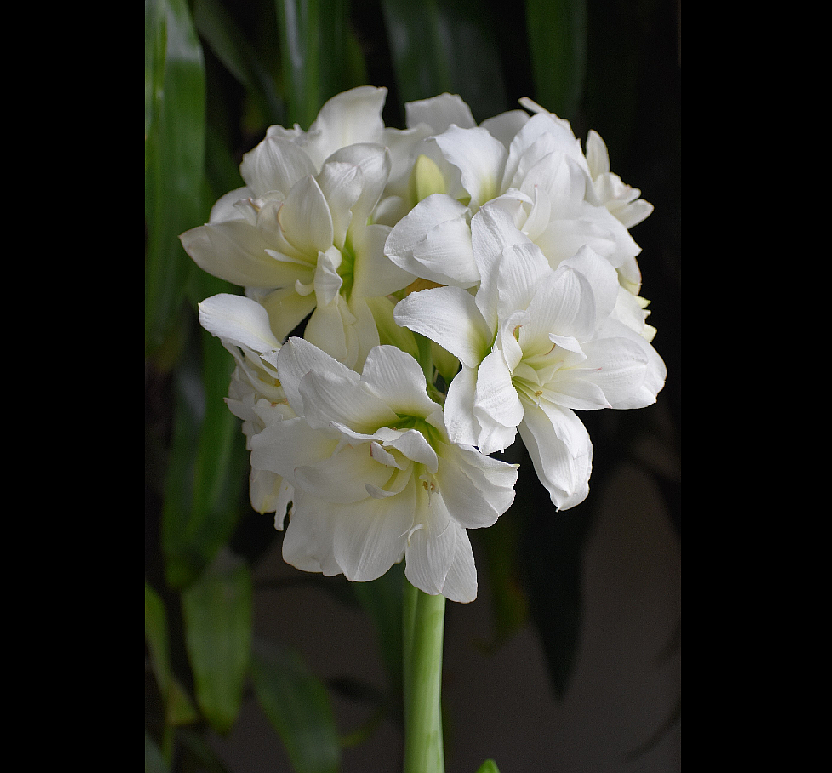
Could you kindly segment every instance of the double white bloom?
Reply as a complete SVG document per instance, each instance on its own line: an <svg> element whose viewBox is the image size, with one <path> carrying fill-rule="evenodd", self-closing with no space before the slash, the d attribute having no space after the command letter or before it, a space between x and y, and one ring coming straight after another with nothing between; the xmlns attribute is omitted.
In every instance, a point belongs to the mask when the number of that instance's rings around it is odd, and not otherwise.
<svg viewBox="0 0 832 773"><path fill-rule="evenodd" d="M374 580L404 557L406 577L425 592L464 602L476 598L477 584L473 556L466 529L491 526L513 501L517 467L491 458L471 447L451 443L444 426L441 406L428 397L424 376L418 363L409 355L392 346L377 346L368 354L361 376L301 338L291 338L278 354L278 372L288 403L298 417L271 423L252 439L252 466L280 475L295 487L294 504L283 547L285 559L302 570L344 575L351 580Z"/></svg>
<svg viewBox="0 0 832 773"><path fill-rule="evenodd" d="M474 294L458 287L444 286L410 295L396 306L396 321L434 340L459 358L462 369L450 384L445 405L446 419L452 440L477 446L485 453L503 450L513 442L518 428L539 476L558 508L573 507L587 496L593 449L586 430L574 411L607 408L638 408L652 403L663 380L664 366L648 342L612 316L620 286L611 264L586 247L553 270L537 246L511 225L511 217L498 205L485 205L472 218L472 239L480 281Z"/></svg>
<svg viewBox="0 0 832 773"><path fill-rule="evenodd" d="M598 135L590 132L585 156L567 123L530 103L476 125L466 104L450 94L406 105L408 127L400 131L381 124L384 90L364 86L331 99L308 132L275 126L240 165L245 187L224 196L214 207L210 222L181 236L187 252L207 271L245 288L245 296L219 295L200 304L200 323L222 340L237 360L228 405L241 418L251 454L251 500L258 512L273 512L281 529L291 501L284 545L285 560L302 569L370 581L404 558L407 579L423 591L466 602L476 597L476 573L467 529L491 526L513 501L516 467L489 457L521 437L555 506L572 507L587 497L593 446L575 410L639 408L653 402L665 379L664 364L653 349L636 257L640 250L627 230L653 209L611 172L606 148ZM414 333L433 341L433 353L448 386L444 401ZM304 321L303 337L288 337Z"/></svg>

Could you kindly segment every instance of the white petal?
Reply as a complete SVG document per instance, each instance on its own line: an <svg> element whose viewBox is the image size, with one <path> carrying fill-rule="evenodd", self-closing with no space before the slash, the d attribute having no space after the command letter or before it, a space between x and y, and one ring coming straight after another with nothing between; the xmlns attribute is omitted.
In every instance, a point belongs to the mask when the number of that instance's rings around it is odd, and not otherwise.
<svg viewBox="0 0 832 773"><path fill-rule="evenodd" d="M333 245L333 227L328 204L316 180L312 177L305 177L293 186L278 214L280 226L287 240L302 254L317 257L319 252L325 251Z"/></svg>
<svg viewBox="0 0 832 773"><path fill-rule="evenodd" d="M506 187L510 181L516 182L514 178L523 157L541 136L546 136L554 141L550 150L557 149L570 157L577 159L583 159L583 154L579 142L572 132L568 123L548 114L533 115L529 120L518 132L511 143L507 160L504 179Z"/></svg>
<svg viewBox="0 0 832 773"><path fill-rule="evenodd" d="M553 216L544 232L535 238L535 242L542 250L553 269L557 268L561 262L572 257L584 246L589 246L594 252L609 258L614 252L616 244L609 230L601 225L598 220L586 217L558 219Z"/></svg>
<svg viewBox="0 0 832 773"><path fill-rule="evenodd" d="M488 351L493 337L479 311L474 298L462 288L445 286L410 294L394 307L394 318L398 324L430 338L470 367L476 367Z"/></svg>
<svg viewBox="0 0 832 773"><path fill-rule="evenodd" d="M421 124L429 125L433 134L441 133L454 124L462 128L471 128L475 126L475 122L469 106L457 95L446 93L438 96L405 104L406 125L411 129Z"/></svg>
<svg viewBox="0 0 832 773"><path fill-rule="evenodd" d="M385 244L391 229L387 226L372 224L354 230L352 234L352 245L355 256L352 295L367 298L377 298L392 294L412 283L415 279L415 275L395 264L384 253Z"/></svg>
<svg viewBox="0 0 832 773"><path fill-rule="evenodd" d="M334 422L343 424L358 432L373 433L380 427L393 425L398 417L385 403L367 390L364 385L350 379L346 379L331 371L310 371L304 377L299 386L299 391L303 401L304 415L313 427L328 427Z"/></svg>
<svg viewBox="0 0 832 773"><path fill-rule="evenodd" d="M268 312L271 328L274 332L275 337L282 341L313 311L316 301L314 294L299 295L294 284L259 296L257 300Z"/></svg>
<svg viewBox="0 0 832 773"><path fill-rule="evenodd" d="M334 226L336 245L342 246L351 222L363 225L369 217L382 192L390 170L389 154L383 146L361 143L337 150L326 162L317 178L330 208Z"/></svg>
<svg viewBox="0 0 832 773"><path fill-rule="evenodd" d="M543 282L547 281L553 272L537 245L529 243L513 245L505 249L497 268L498 310L500 318L505 319L513 312L527 308Z"/></svg>
<svg viewBox="0 0 832 773"><path fill-rule="evenodd" d="M413 461L424 465L428 472L435 473L439 466L439 460L435 451L421 432L413 428L404 432L398 437L384 443L385 448L394 448Z"/></svg>
<svg viewBox="0 0 832 773"><path fill-rule="evenodd" d="M407 534L412 524L415 485L410 485L397 495L380 499L370 499L351 507L338 507L334 521L333 547L334 555L345 576L352 581L371 581L386 573L404 554Z"/></svg>
<svg viewBox="0 0 832 773"><path fill-rule="evenodd" d="M512 197L502 197L485 205L473 216L471 224L472 245L480 281L476 298L478 307L490 328L496 328L498 312L498 295L500 284L498 272L505 250L513 245L530 244L528 237L517 228L514 219L515 210L523 204L520 200Z"/></svg>
<svg viewBox="0 0 832 773"><path fill-rule="evenodd" d="M612 267L608 260L595 253L588 247L582 247L575 256L561 263L581 273L589 282L594 300L597 319L601 320L609 316L615 307L618 299L620 287L616 272Z"/></svg>
<svg viewBox="0 0 832 773"><path fill-rule="evenodd" d="M355 319L344 299L337 294L328 304L318 304L307 323L304 332L305 338L334 358L352 368L355 364L359 355L358 338L354 335Z"/></svg>
<svg viewBox="0 0 832 773"><path fill-rule="evenodd" d="M541 399L572 410L594 410L612 407L609 402L603 390L591 377L591 372L585 368L558 369L551 380L540 388Z"/></svg>
<svg viewBox="0 0 832 773"><path fill-rule="evenodd" d="M243 220L231 220L197 227L182 234L180 239L186 252L206 272L239 286L275 288L294 283L298 275L298 266L281 262L267 253L271 246L262 230Z"/></svg>
<svg viewBox="0 0 832 773"><path fill-rule="evenodd" d="M416 276L443 284L456 284L460 286L470 286L478 280L479 276L474 260L466 207L449 196L442 194L433 194L422 200L400 221L394 226L387 240L384 252L397 265ZM431 253L434 248L438 255ZM438 241L440 234L443 241Z"/></svg>
<svg viewBox="0 0 832 773"><path fill-rule="evenodd" d="M308 495L302 494L296 497L284 538L282 550L284 560L289 564L303 571L318 572L331 576L343 573L335 559L333 549L333 534L335 526L335 517L322 501Z"/></svg>
<svg viewBox="0 0 832 773"><path fill-rule="evenodd" d="M589 170L592 177L594 178L610 172L610 167L608 151L604 141L596 131L590 130L587 135L586 150L586 156Z"/></svg>
<svg viewBox="0 0 832 773"><path fill-rule="evenodd" d="M512 377L499 350L495 348L483 361L478 369L474 412L482 428L477 444L482 452L487 454L503 450L513 442L517 426L523 417L523 407L512 381Z"/></svg>
<svg viewBox="0 0 832 773"><path fill-rule="evenodd" d="M466 532L462 529L458 534L456 542L456 548L453 560L446 575L442 593L447 599L461 603L469 603L477 597L477 576L473 553L470 541Z"/></svg>
<svg viewBox="0 0 832 773"><path fill-rule="evenodd" d="M250 501L252 508L259 513L275 513L275 528L282 530L287 507L293 497L294 488L280 476L269 472L252 468L250 472L249 483Z"/></svg>
<svg viewBox="0 0 832 773"><path fill-rule="evenodd" d="M639 393L647 375L648 365L648 357L637 339L630 340L623 338L605 338L586 343L584 347L587 358L583 369L574 371L576 376L584 376L598 386L610 406L625 405Z"/></svg>
<svg viewBox="0 0 832 773"><path fill-rule="evenodd" d="M436 492L429 493L422 491L419 496L420 506L417 512L417 522L422 526L410 534L405 552L405 576L416 587L429 594L438 594L442 592L446 577L455 556L457 536L462 529L451 517L441 496Z"/></svg>
<svg viewBox="0 0 832 773"><path fill-rule="evenodd" d="M327 101L310 127L304 142L308 154L319 170L330 155L340 149L356 143L382 143L383 122L381 114L386 97L386 89L369 86L360 86L338 94Z"/></svg>
<svg viewBox="0 0 832 773"><path fill-rule="evenodd" d="M268 313L265 308L255 301L247 297L229 294L218 294L199 303L199 323L213 335L234 346L238 346L259 353L263 353L280 348L280 342L274 335L269 323Z"/></svg>
<svg viewBox="0 0 832 773"><path fill-rule="evenodd" d="M250 440L251 454L251 464L254 469L268 471L282 476L293 484L295 470L300 467L312 465L329 459L337 447L339 439L333 434L328 435L310 427L303 417L297 417L268 425Z"/></svg>
<svg viewBox="0 0 832 773"><path fill-rule="evenodd" d="M245 203L258 196L251 188L243 187L231 191L221 196L212 207L209 222L214 223L232 220L246 220L253 223L254 210Z"/></svg>
<svg viewBox="0 0 832 773"><path fill-rule="evenodd" d="M529 121L529 115L525 112L516 108L486 119L479 125L486 129L505 146L508 148L512 140L523 126Z"/></svg>
<svg viewBox="0 0 832 773"><path fill-rule="evenodd" d="M602 338L596 343L600 350L607 335L615 333L620 344L615 352L607 356L607 374L603 370L597 375L601 378L599 382L613 408L620 409L628 409L641 408L653 404L659 391L663 388L667 373L665 364L652 345L639 335L624 325L610 321L601 330ZM587 352L593 363L601 359L594 351L595 343L586 345ZM639 363L643 365L639 373Z"/></svg>
<svg viewBox="0 0 832 773"><path fill-rule="evenodd" d="M500 188L500 182L507 153L505 146L484 128L474 128L464 129L452 125L448 130L435 137L435 141L440 148L447 161L460 170L462 185L471 197L471 206L479 206L503 192Z"/></svg>
<svg viewBox="0 0 832 773"><path fill-rule="evenodd" d="M279 377L290 405L297 414L303 415L303 402L299 392L300 381L311 370L332 372L341 379L357 383L360 379L359 374L354 372L310 342L302 338L292 337L281 348L277 361Z"/></svg>
<svg viewBox="0 0 832 773"><path fill-rule="evenodd" d="M398 414L427 417L440 406L427 396L425 376L420 366L412 356L392 346L379 346L370 351L366 359L362 374L362 379L368 389L382 400Z"/></svg>
<svg viewBox="0 0 832 773"><path fill-rule="evenodd" d="M538 407L527 404L524 419L519 428L520 433L541 482L550 494L551 501L559 509L567 509L576 505L585 499L588 493L588 485L592 464L592 446L587 433L579 419L570 411L549 411L549 417ZM554 417L557 412L557 425L553 424L550 416ZM568 436L569 448L563 438Z"/></svg>
<svg viewBox="0 0 832 773"><path fill-rule="evenodd" d="M477 373L476 369L464 365L451 382L448 389L444 406L444 421L449 436L452 442L474 446L478 444L480 432L480 426L474 412L474 404L476 389Z"/></svg>
<svg viewBox="0 0 832 773"><path fill-rule="evenodd" d="M414 245L411 253L412 259L418 268L412 267L408 269L416 275L441 284L450 284L465 288L473 286L479 279L471 248L470 230L466 219L461 217L457 219L439 223L428 232L423 239Z"/></svg>
<svg viewBox="0 0 832 773"><path fill-rule="evenodd" d="M259 198L270 192L280 193L280 198L285 198L294 184L303 178L316 172L315 166L306 153L296 144L284 138L271 135L267 137L243 157L240 167L240 172L247 185Z"/></svg>
<svg viewBox="0 0 832 773"><path fill-rule="evenodd" d="M594 300L589 283L584 275L566 267L561 267L556 271L540 277L536 293L528 307L529 321L519 332L519 339L524 352L529 352L534 341L537 347L551 348L549 335L553 333L557 336L569 336L582 340L592 335L594 331L596 318Z"/></svg>
<svg viewBox="0 0 832 773"><path fill-rule="evenodd" d="M440 466L435 478L437 487L452 518L466 528L482 528L490 526L508 509L514 498L514 488L517 478L517 466L493 458L469 446L445 445L440 448Z"/></svg>
<svg viewBox="0 0 832 773"><path fill-rule="evenodd" d="M381 464L371 456L371 444L365 443L357 446L346 445L326 459L314 465L299 466L294 472L293 481L295 486L313 495L332 503L350 503L361 502L368 499L367 484L380 488L384 487L393 474L393 469Z"/></svg>

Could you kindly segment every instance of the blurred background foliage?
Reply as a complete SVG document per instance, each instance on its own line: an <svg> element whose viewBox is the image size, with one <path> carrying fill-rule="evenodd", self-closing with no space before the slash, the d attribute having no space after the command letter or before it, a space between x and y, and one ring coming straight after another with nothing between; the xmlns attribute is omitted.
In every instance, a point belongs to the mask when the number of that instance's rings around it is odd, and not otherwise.
<svg viewBox="0 0 832 773"><path fill-rule="evenodd" d="M595 128L609 146L613 169L657 207L633 234L644 250L640 262L658 350L668 364L669 378L656 406L640 411L582 414L595 444L594 490L622 458L647 469L661 490L673 529L681 536L679 474L642 449L649 435L675 459L680 449L680 6L676 0L526 0L509 8L496 0L145 0L145 513L146 770L224 770L205 738L208 730L226 734L237 720L244 694L252 690L299 773L338 770L343 743L372 742L361 734L347 740L333 718L330 691L361 686L323 684L299 653L280 641L256 641L252 631L253 567L283 534L273 529L271 518L253 512L248 502L248 459L238 421L224 405L233 363L219 342L197 325L196 303L215 293L241 291L198 270L182 249L177 234L207 221L214 200L242 183L238 169L241 156L261 140L270 124L309 126L328 97L363 83L388 87L384 122L403 128L405 102L449 92L461 95L478 121L514 107L524 95L571 122L578 138ZM521 447L506 452L522 464L515 505L493 528L471 533L490 584L496 648L525 624L535 625L546 655L552 688L558 697L567 692L581 629L581 561L595 518L593 499L556 516ZM388 679L388 694L377 697L380 711L396 712L400 674L400 570L395 568L377 582L350 584L309 574L303 581L322 584L346 604L360 605L375 624Z"/></svg>

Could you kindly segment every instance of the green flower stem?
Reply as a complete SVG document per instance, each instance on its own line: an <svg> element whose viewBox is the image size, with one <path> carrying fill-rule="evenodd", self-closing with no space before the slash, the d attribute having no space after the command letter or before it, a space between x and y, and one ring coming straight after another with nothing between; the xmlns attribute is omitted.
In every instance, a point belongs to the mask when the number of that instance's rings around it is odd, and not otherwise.
<svg viewBox="0 0 832 773"><path fill-rule="evenodd" d="M444 773L444 754L441 709L441 695L445 598L441 595L429 595L404 581L404 716L405 728L404 773Z"/></svg>

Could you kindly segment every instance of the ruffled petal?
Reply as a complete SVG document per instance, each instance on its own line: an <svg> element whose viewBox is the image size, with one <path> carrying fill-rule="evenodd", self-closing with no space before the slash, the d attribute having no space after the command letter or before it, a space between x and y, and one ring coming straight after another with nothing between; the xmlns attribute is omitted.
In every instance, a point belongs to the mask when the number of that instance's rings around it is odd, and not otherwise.
<svg viewBox="0 0 832 773"><path fill-rule="evenodd" d="M306 152L318 169L322 167L326 159L339 149L358 143L370 143L381 144L384 126L381 113L388 93L384 87L360 86L338 94L325 103L302 142Z"/></svg>
<svg viewBox="0 0 832 773"><path fill-rule="evenodd" d="M299 266L277 260L268 253L271 245L262 231L246 220L230 220L197 227L181 234L180 239L186 252L207 273L239 286L273 288L293 284L298 276Z"/></svg>
<svg viewBox="0 0 832 773"><path fill-rule="evenodd" d="M278 374L289 404L298 415L303 415L303 402L299 390L302 379L310 371L331 372L341 380L356 383L360 380L359 374L353 371L304 338L292 337L282 347L277 359Z"/></svg>
<svg viewBox="0 0 832 773"><path fill-rule="evenodd" d="M514 500L514 488L517 478L517 466L493 458L471 447L454 444L440 447L440 468L435 476L436 485L452 518L465 528L484 528L492 525L508 508Z"/></svg>
<svg viewBox="0 0 832 773"><path fill-rule="evenodd" d="M385 403L366 389L362 383L340 377L337 373L330 371L309 371L300 382L299 391L303 401L303 414L313 427L328 427L334 422L340 423L358 432L372 433L381 426L389 426L395 423L398 417Z"/></svg>
<svg viewBox="0 0 832 773"><path fill-rule="evenodd" d="M490 348L493 333L489 330L471 294L460 288L449 286L436 288L412 293L396 305L393 314L397 323L427 337L441 346L469 367L476 367Z"/></svg>
<svg viewBox="0 0 832 773"><path fill-rule="evenodd" d="M279 224L287 240L302 254L317 257L318 253L325 251L333 245L333 227L329 207L319 185L313 177L304 177L293 187L278 214Z"/></svg>
<svg viewBox="0 0 832 773"><path fill-rule="evenodd" d="M472 128L476 125L469 106L457 95L446 93L434 97L406 103L405 107L406 125L411 129L423 124L429 125L432 134L439 134L454 125L463 128Z"/></svg>
<svg viewBox="0 0 832 773"><path fill-rule="evenodd" d="M316 572L329 576L341 574L342 570L335 558L333 546L333 535L336 517L322 500L300 493L295 498L283 541L282 552L284 560L289 564L303 571Z"/></svg>
<svg viewBox="0 0 832 773"><path fill-rule="evenodd" d="M253 149L244 155L240 167L241 176L258 198L272 192L278 194L281 199L285 199L291 189L299 180L316 173L317 169L307 154L295 143L284 137L269 135Z"/></svg>
<svg viewBox="0 0 832 773"><path fill-rule="evenodd" d="M199 304L199 324L213 335L221 339L228 344L258 353L264 353L280 348L281 343L274 335L269 323L268 313L265 308L255 301L244 296L228 294L219 294L206 299Z"/></svg>
<svg viewBox="0 0 832 773"><path fill-rule="evenodd" d="M469 603L476 598L478 590L477 575L472 548L469 537L464 530L460 530L457 537L454 556L445 578L442 593L447 599L460 603Z"/></svg>
<svg viewBox="0 0 832 773"><path fill-rule="evenodd" d="M334 556L347 579L353 581L371 581L381 576L389 570L393 564L401 560L405 550L407 535L412 523L416 485L412 484L394 496L377 499L369 499L359 504L337 508L334 519L334 528L332 538Z"/></svg>
<svg viewBox="0 0 832 773"><path fill-rule="evenodd" d="M470 207L478 207L503 192L500 187L501 178L507 154L505 146L484 128L461 128L457 126L452 126L434 138L446 160L460 171L460 178L463 187L471 197Z"/></svg>
<svg viewBox="0 0 832 773"><path fill-rule="evenodd" d="M415 276L442 284L453 284L464 287L470 287L478 281L479 277L471 244L471 236L467 218L468 209L463 205L446 194L433 194L422 200L392 228L383 251L394 263Z"/></svg>
<svg viewBox="0 0 832 773"><path fill-rule="evenodd" d="M578 504L586 498L589 488L588 483L592 466L592 444L583 425L574 413L548 405L546 414L540 407L527 404L523 421L518 428L539 479L549 493L552 502L559 509L568 509Z"/></svg>
<svg viewBox="0 0 832 773"><path fill-rule="evenodd" d="M251 438L249 442L251 450L251 464L254 469L275 473L294 483L295 470L301 467L313 465L326 461L331 457L339 443L339 436L334 432L328 434L312 428L303 417L297 417L267 425L262 431Z"/></svg>
<svg viewBox="0 0 832 773"><path fill-rule="evenodd" d="M517 427L523 417L524 409L512 381L512 376L507 367L500 350L495 349L485 357L478 370L474 407L474 411L481 427L477 444L481 451L486 454L504 450L513 442Z"/></svg>
<svg viewBox="0 0 832 773"><path fill-rule="evenodd" d="M381 399L398 414L403 415L428 417L439 407L427 394L425 377L419 364L412 356L392 346L376 346L367 356L362 373L362 380L370 391Z"/></svg>
<svg viewBox="0 0 832 773"><path fill-rule="evenodd" d="M463 365L461 369L453 379L448 389L444 406L444 421L449 437L454 442L474 446L478 444L480 433L480 425L474 413L474 404L476 392L477 374L477 369Z"/></svg>
<svg viewBox="0 0 832 773"><path fill-rule="evenodd" d="M330 503L347 504L367 500L369 496L367 485L383 488L393 474L393 469L375 460L371 453L371 444L366 443L356 446L346 445L318 464L301 466L294 471L293 482L295 486Z"/></svg>

